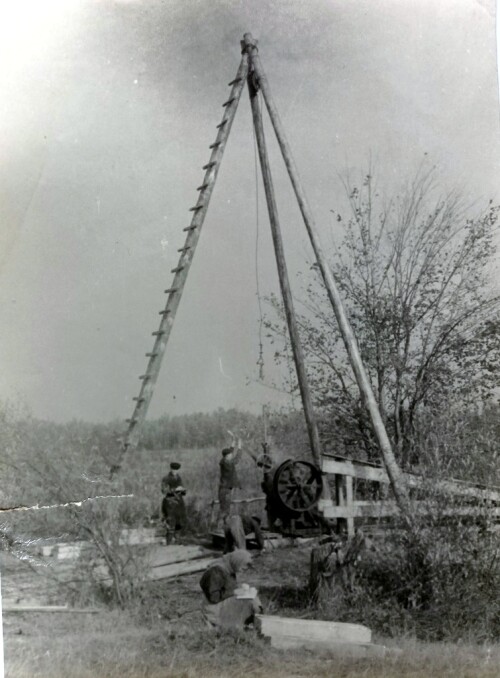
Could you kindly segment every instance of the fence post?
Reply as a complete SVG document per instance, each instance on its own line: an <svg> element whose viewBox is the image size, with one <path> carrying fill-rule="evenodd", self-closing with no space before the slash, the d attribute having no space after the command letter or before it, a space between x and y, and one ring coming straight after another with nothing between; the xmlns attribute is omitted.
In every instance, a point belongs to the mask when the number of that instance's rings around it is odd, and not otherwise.
<svg viewBox="0 0 500 678"><path fill-rule="evenodd" d="M354 505L353 478L352 476L345 476L345 480L346 500L345 505L348 510L352 510ZM347 531L348 537L354 536L355 532L354 525L354 517L347 517Z"/></svg>
<svg viewBox="0 0 500 678"><path fill-rule="evenodd" d="M338 507L345 506L346 500L344 484L344 476L341 474L335 474L335 502ZM346 526L345 519L343 518L337 518L337 532L340 534Z"/></svg>

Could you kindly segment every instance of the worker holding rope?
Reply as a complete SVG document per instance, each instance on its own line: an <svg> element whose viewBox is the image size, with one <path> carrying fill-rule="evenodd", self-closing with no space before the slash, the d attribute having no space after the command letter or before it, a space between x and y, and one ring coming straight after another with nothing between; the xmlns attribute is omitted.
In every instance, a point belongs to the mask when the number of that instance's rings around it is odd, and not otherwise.
<svg viewBox="0 0 500 678"><path fill-rule="evenodd" d="M218 497L219 495L219 513L218 522L225 523L230 513L233 489L241 487L236 468L241 458L242 450L242 441L239 437L235 446L236 437L230 430L228 432L231 438L231 445L222 450L222 456L220 462L220 475Z"/></svg>

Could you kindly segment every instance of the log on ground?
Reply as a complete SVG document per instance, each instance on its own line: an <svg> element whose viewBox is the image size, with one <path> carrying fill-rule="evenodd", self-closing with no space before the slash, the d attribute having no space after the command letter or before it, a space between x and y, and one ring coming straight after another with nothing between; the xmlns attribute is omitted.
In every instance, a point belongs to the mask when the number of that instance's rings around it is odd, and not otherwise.
<svg viewBox="0 0 500 678"><path fill-rule="evenodd" d="M335 642L360 643L365 644L371 642L371 631L368 627L357 624L305 619L298 619L264 615L258 615L257 620L259 629L262 635L270 637L272 642L285 642L285 639L293 639L295 643L301 641L331 644Z"/></svg>

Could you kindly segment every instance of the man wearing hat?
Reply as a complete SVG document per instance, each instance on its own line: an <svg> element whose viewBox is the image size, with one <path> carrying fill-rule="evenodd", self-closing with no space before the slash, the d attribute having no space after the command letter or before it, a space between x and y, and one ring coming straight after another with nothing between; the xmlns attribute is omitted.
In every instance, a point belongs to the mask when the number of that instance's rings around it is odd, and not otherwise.
<svg viewBox="0 0 500 678"><path fill-rule="evenodd" d="M163 477L161 483L161 487L162 495L166 495L169 490L175 490L175 488L182 485L182 481L179 472L181 464L177 462L170 462L170 470L168 474Z"/></svg>
<svg viewBox="0 0 500 678"><path fill-rule="evenodd" d="M184 500L186 491L182 485L182 481L178 472L181 465L177 462L170 463L170 472L162 478L161 488L163 497L161 508L161 512L166 528L166 539L167 545L175 542L175 533L184 529L186 525L186 510Z"/></svg>
<svg viewBox="0 0 500 678"><path fill-rule="evenodd" d="M219 498L219 519L224 524L230 513L233 488L239 488L240 484L237 473L236 467L241 457L242 451L242 445L240 437L235 448L234 441L235 436L229 431L232 440L232 444L222 450L222 456L220 462L220 473L219 490L218 494Z"/></svg>

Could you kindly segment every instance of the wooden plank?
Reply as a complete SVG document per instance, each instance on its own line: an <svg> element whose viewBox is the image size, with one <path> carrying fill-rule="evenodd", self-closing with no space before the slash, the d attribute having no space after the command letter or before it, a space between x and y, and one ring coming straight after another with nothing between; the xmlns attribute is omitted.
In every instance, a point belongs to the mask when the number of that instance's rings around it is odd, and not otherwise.
<svg viewBox="0 0 500 678"><path fill-rule="evenodd" d="M120 534L118 543L121 545L145 545L153 543L160 543L164 539L156 535L156 528L133 528L131 529L123 529Z"/></svg>
<svg viewBox="0 0 500 678"><path fill-rule="evenodd" d="M218 557L216 554L200 546L169 545L167 546L159 546L153 549L145 555L145 565L154 568L165 565L188 561L203 557Z"/></svg>
<svg viewBox="0 0 500 678"><path fill-rule="evenodd" d="M55 557L59 560L76 559L85 551L96 547L89 541L79 540L81 541L63 542L41 546L41 554L45 557ZM163 537L156 536L156 528L136 528L122 530L119 536L119 545L124 546L137 546L155 544L160 544L164 541Z"/></svg>
<svg viewBox="0 0 500 678"><path fill-rule="evenodd" d="M385 658L388 654L388 650L385 646L367 643L333 642L317 641L313 641L299 637L286 636L288 637L271 637L270 643L273 648L285 650L296 649L307 649L319 653L337 656L359 659L380 659Z"/></svg>
<svg viewBox="0 0 500 678"><path fill-rule="evenodd" d="M384 469L375 467L362 465L352 461L343 461L323 456L322 461L322 469L325 474L335 474L354 477L377 482L389 483L389 479L387 474Z"/></svg>
<svg viewBox="0 0 500 678"><path fill-rule="evenodd" d="M171 545L162 547L146 555L145 566L146 570L145 578L149 580L161 579L199 571L204 569L220 555L198 546ZM95 567L93 571L95 579L104 584L111 584L112 579L109 575L109 570L102 559Z"/></svg>
<svg viewBox="0 0 500 678"><path fill-rule="evenodd" d="M301 638L306 641L331 643L336 642L371 643L371 630L367 627L362 625L318 620L289 618L265 615L257 615L257 626L263 635L273 638Z"/></svg>
<svg viewBox="0 0 500 678"><path fill-rule="evenodd" d="M168 564L153 568L148 573L146 578L149 580L158 580L171 578L190 574L203 571L213 563L215 559L213 557L209 558L201 558L186 562Z"/></svg>
<svg viewBox="0 0 500 678"><path fill-rule="evenodd" d="M323 512L324 518L335 519L373 518L387 517L396 515L399 511L397 504L393 501L384 501L382 502L371 502L366 504L363 502L355 502L350 506L328 506L324 508Z"/></svg>
<svg viewBox="0 0 500 678"><path fill-rule="evenodd" d="M171 578L190 574L203 571L211 565L217 558L209 557L211 558L200 558L188 561L161 565L152 568L147 571L144 576L145 580L153 581ZM112 583L112 580L105 565L100 565L95 569L94 574L99 583L109 587Z"/></svg>

